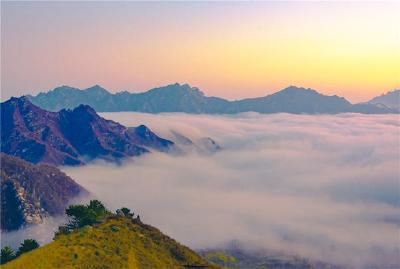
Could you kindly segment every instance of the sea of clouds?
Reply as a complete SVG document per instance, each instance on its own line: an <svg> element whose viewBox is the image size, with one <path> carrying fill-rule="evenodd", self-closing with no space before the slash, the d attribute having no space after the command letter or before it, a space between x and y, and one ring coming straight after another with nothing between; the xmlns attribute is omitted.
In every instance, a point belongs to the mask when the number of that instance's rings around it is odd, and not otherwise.
<svg viewBox="0 0 400 269"><path fill-rule="evenodd" d="M125 206L140 214L142 220L159 228L167 234L193 248L204 248L224 245L233 240L239 240L252 248L284 251L289 253L331 262L361 267L367 264L400 265L400 182L400 158L399 154L400 134L400 120L398 115L368 115L350 114L328 115L296 115L284 114L262 115L255 113L247 113L231 116L193 115L182 114L102 113L102 116L128 126L146 125L162 137L173 139L172 130L193 139L207 137L213 139L224 149L214 154L200 154L195 151L179 155L154 152L126 162L119 166L100 162L77 168L62 168L65 172L113 209Z"/></svg>

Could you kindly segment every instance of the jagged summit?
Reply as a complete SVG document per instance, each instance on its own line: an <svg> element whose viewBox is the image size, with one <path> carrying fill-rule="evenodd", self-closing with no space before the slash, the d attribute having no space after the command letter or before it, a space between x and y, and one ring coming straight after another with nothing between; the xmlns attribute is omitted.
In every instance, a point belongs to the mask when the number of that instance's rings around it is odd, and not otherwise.
<svg viewBox="0 0 400 269"><path fill-rule="evenodd" d="M143 136L132 132L131 128L127 128L113 121L107 120L99 116L91 106L82 104L73 109L63 109L58 112L49 112L34 105L25 97L11 99L1 104L1 151L11 155L17 156L32 163L48 163L58 165L80 165L91 159L100 158L114 161L124 157L140 155L149 152L148 148L165 151L174 144L158 136L147 129L147 135Z"/></svg>
<svg viewBox="0 0 400 269"><path fill-rule="evenodd" d="M33 105L28 96L23 96L19 97L12 97L3 103L6 105L14 106L15 107L24 106L28 106Z"/></svg>
<svg viewBox="0 0 400 269"><path fill-rule="evenodd" d="M291 85L281 90L281 92L284 91L307 91L316 92L316 91L310 88L299 87L294 85Z"/></svg>
<svg viewBox="0 0 400 269"><path fill-rule="evenodd" d="M59 112L62 113L69 113L77 115L77 116L86 114L95 115L98 117L99 117L94 109L89 105L84 104L80 104L80 105L74 108L70 109L63 109Z"/></svg>
<svg viewBox="0 0 400 269"><path fill-rule="evenodd" d="M149 113L174 112L217 114L231 114L245 112L273 113L318 114L324 113L326 114L352 112L365 113L398 113L399 110L388 105L384 106L370 101L369 105L352 104L344 98L336 95L330 96L322 94L313 89L300 87L292 85L272 94L263 97L242 99L242 100L229 101L222 98L206 96L200 89L186 84L175 83L155 88L139 93L131 93L126 91L113 94L100 86L96 85L84 90L59 90L28 97L34 104L51 111L57 111L63 108L73 108L81 104L86 104L91 106L99 112L136 111Z"/></svg>
<svg viewBox="0 0 400 269"><path fill-rule="evenodd" d="M144 93L151 93L164 91L162 92L166 93L164 92L172 93L176 92L187 93L199 94L203 96L204 96L204 94L199 88L190 86L191 85L187 84L173 83L175 84L170 84L166 86L159 87L151 89Z"/></svg>

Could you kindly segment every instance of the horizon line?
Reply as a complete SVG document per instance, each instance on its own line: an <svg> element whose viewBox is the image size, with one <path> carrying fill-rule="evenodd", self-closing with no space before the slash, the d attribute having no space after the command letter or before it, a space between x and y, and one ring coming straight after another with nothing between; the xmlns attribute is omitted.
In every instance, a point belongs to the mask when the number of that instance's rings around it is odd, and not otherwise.
<svg viewBox="0 0 400 269"><path fill-rule="evenodd" d="M174 82L176 83L171 83L163 85L153 87L149 89L141 91L136 92L131 90L116 90L115 92L98 84L93 85L88 87L82 87L82 88L71 86L66 84L54 87L47 90L41 91L34 95L29 93L18 96L12 96L6 100L12 97L32 96L36 96L40 94L43 94L51 92L59 88L66 87L77 90L84 91L95 87L99 87L105 90L109 93L114 95L120 93L127 92L130 94L140 94L145 93L152 90L166 87L176 85L183 86L187 85L192 89L196 89L200 91L205 97L211 97L220 98L229 101L238 101L248 99L252 99L266 97L277 93L289 88L295 88L299 89L316 91L319 94L326 96L334 96L338 97L343 98L353 104L358 104L365 103L371 100L376 97L385 95L391 92L400 91L400 87L394 87L394 88L375 96L368 100L361 102L357 102L353 103L349 101L349 99L344 96L340 96L336 94L330 95L324 93L318 90L312 88L293 85L288 86L277 90L272 93L260 96L252 97L247 97L236 99L231 99L224 97L212 95L206 95L204 91L200 88L195 86L190 86L192 85L188 83L184 83ZM0 97L0 100L4 99Z"/></svg>

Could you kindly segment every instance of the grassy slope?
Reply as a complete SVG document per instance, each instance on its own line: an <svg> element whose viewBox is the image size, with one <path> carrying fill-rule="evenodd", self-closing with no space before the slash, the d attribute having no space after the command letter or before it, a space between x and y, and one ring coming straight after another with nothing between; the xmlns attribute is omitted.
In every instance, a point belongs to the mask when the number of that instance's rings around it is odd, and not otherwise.
<svg viewBox="0 0 400 269"><path fill-rule="evenodd" d="M164 235L158 230L148 225L143 224L124 217L113 218L95 227L84 228L69 235L60 235L51 243L31 252L24 254L15 260L1 267L5 269L12 269L16 268L33 269L78 268L82 269L87 268L110 268L114 269L121 268L127 268L131 269L140 268L164 268L168 269L179 268L185 268L184 265L207 265L203 268L218 268L211 265L193 251L170 238Z"/></svg>

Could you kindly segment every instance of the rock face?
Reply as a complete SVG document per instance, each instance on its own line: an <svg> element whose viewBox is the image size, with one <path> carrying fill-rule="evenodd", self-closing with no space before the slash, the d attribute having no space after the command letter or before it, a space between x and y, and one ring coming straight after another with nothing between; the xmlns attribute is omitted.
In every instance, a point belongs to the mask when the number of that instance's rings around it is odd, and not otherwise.
<svg viewBox="0 0 400 269"><path fill-rule="evenodd" d="M29 96L30 100L35 104L45 109L56 111L65 108L73 108L81 104L89 105L99 112L130 111L135 111L152 113L169 112L201 113L212 114L230 114L244 112L275 113L315 114L320 113L330 114L346 112L369 113L399 113L389 106L382 106L371 103L367 106L353 105L343 97L322 95L315 90L292 86L286 88L276 93L262 97L231 101L226 100L222 98L205 96L198 88L185 84L178 83L156 88L140 93L131 93L126 91L113 94L98 85L82 90L66 86L59 87L46 93L41 93L35 96Z"/></svg>
<svg viewBox="0 0 400 269"><path fill-rule="evenodd" d="M25 97L11 99L1 104L1 151L21 158L33 163L47 163L57 165L79 165L96 158L100 158L114 161L127 156L137 156L150 151L148 147L158 150L166 150L173 145L173 142L160 138L145 126L140 126L136 128L127 128L115 122L102 118L89 105L81 105L71 110L65 109L58 112L52 112L44 110L34 105Z"/></svg>
<svg viewBox="0 0 400 269"><path fill-rule="evenodd" d="M15 157L0 153L1 161L1 231L7 231L16 230L24 225L38 223L42 222L43 218L47 216L51 216L62 215L70 200L79 196L87 194L85 190L68 176L55 167L48 165L35 165Z"/></svg>

